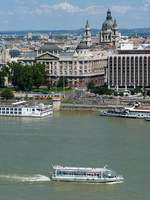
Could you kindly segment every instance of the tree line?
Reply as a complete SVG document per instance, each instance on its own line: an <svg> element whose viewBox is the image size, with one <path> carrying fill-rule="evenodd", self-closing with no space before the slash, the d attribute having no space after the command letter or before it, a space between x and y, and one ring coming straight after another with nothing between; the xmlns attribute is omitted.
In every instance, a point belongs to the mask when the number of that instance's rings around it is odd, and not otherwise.
<svg viewBox="0 0 150 200"><path fill-rule="evenodd" d="M31 91L33 87L39 88L40 86L45 85L47 81L47 77L45 69L45 66L41 64L26 65L18 63L16 63L12 62L14 63L9 63L0 69L0 87L4 87L6 79L7 79L10 84L11 82L12 88L13 86L16 90L27 91Z"/></svg>
<svg viewBox="0 0 150 200"><path fill-rule="evenodd" d="M47 73L45 66L45 65L38 63L31 65L24 64L13 62L11 63L9 63L1 68L0 71L0 88L6 87L5 86L6 79L8 81L15 90L26 91L30 91L34 88L32 87L38 88L41 86L47 86L48 89L50 89L54 87L63 88L68 86L68 82L67 78L63 77L60 77L59 80L51 81L50 80Z"/></svg>

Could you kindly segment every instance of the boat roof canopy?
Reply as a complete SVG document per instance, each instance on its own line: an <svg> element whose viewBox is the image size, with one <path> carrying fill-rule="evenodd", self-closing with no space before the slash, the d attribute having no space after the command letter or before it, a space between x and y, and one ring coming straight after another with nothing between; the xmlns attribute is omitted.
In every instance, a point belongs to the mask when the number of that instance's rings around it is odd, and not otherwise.
<svg viewBox="0 0 150 200"><path fill-rule="evenodd" d="M77 167L66 167L58 165L54 166L53 167L54 170L71 171L88 171L97 172L106 171L110 171L110 169L105 168L107 167L101 168L91 168Z"/></svg>

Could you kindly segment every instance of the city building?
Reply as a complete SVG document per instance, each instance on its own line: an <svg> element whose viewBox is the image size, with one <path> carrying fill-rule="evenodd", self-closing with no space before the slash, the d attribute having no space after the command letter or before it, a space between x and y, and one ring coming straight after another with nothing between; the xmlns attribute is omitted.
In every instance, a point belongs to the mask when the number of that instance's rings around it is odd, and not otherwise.
<svg viewBox="0 0 150 200"><path fill-rule="evenodd" d="M107 45L118 46L118 45L121 35L119 31L118 26L116 20L113 20L110 9L108 9L106 19L102 25L102 28L100 32L100 44Z"/></svg>
<svg viewBox="0 0 150 200"><path fill-rule="evenodd" d="M82 39L74 50L70 50L65 51L59 47L56 43L47 43L42 46L38 51L38 55L34 57L28 55L28 57L22 57L18 59L18 62L23 63L29 64L40 63L45 65L49 82L52 84L56 83L59 79L60 77L65 78L67 78L70 87L78 87L82 88L86 87L89 82L93 81L97 86L104 85L105 77L104 78L105 72L105 70L107 66L107 59L106 52L101 50L102 49L92 47L91 36L91 32L89 23L87 20L85 28L85 32Z"/></svg>
<svg viewBox="0 0 150 200"><path fill-rule="evenodd" d="M59 80L60 77L67 78L68 82L71 87L86 87L89 82L92 81L97 85L100 86L100 85L104 85L104 71L106 67L107 63L107 57L106 57L104 52L97 51L93 51L85 46L84 47L85 44L81 42L78 46L75 52L70 53L66 52L62 53L58 56L52 54L48 52L47 52L36 57L35 60L36 63L40 63L45 65L48 73L49 81L53 83Z"/></svg>
<svg viewBox="0 0 150 200"><path fill-rule="evenodd" d="M128 89L126 88L146 87L150 87L150 50L146 50L142 49L144 50L119 50L111 55L108 56L108 66L107 71L108 87L110 88L114 88L118 90L119 88L123 88Z"/></svg>
<svg viewBox="0 0 150 200"><path fill-rule="evenodd" d="M4 48L6 47L1 47L0 50L0 66L2 66L8 63L11 59L9 52L9 49Z"/></svg>

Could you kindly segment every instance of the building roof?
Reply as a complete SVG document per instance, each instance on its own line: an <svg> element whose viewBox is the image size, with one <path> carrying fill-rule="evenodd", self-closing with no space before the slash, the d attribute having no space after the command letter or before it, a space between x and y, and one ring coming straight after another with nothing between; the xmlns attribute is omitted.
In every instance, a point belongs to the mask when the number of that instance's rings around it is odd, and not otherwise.
<svg viewBox="0 0 150 200"><path fill-rule="evenodd" d="M40 50L44 52L58 51L60 52L63 50L54 43L50 42L49 43L45 43L41 48Z"/></svg>
<svg viewBox="0 0 150 200"><path fill-rule="evenodd" d="M20 55L20 58L35 58L37 56L37 52L35 51L31 51L29 52L25 52Z"/></svg>
<svg viewBox="0 0 150 200"><path fill-rule="evenodd" d="M118 50L118 54L150 54L150 50Z"/></svg>
<svg viewBox="0 0 150 200"><path fill-rule="evenodd" d="M87 49L89 48L86 43L87 42L81 41L78 45L76 49L78 50Z"/></svg>

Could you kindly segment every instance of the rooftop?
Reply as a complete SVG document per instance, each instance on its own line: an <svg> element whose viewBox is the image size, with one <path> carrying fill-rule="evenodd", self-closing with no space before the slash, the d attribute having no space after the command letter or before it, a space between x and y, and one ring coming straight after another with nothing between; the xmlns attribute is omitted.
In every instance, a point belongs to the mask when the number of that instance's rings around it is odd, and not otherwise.
<svg viewBox="0 0 150 200"><path fill-rule="evenodd" d="M45 52L50 51L61 51L63 50L59 47L58 47L56 43L50 42L49 43L45 43L41 48L40 50Z"/></svg>
<svg viewBox="0 0 150 200"><path fill-rule="evenodd" d="M77 167L65 167L61 166L57 165L59 166L53 166L53 169L58 170L74 171L89 171L96 172L110 170L106 168L107 167L99 168L91 168Z"/></svg>
<svg viewBox="0 0 150 200"><path fill-rule="evenodd" d="M147 50L141 49L143 50L118 50L118 54L150 54L150 50L149 49Z"/></svg>

